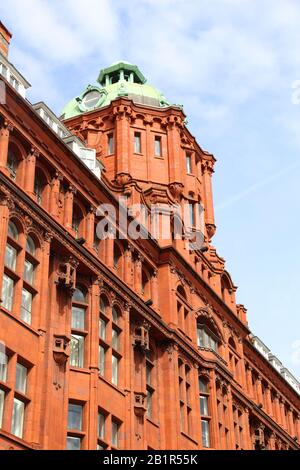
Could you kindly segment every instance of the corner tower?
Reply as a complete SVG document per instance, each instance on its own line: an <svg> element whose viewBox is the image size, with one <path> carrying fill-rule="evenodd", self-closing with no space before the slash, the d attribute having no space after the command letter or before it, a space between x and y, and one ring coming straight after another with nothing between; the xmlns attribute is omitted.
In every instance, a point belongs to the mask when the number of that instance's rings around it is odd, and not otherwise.
<svg viewBox="0 0 300 470"><path fill-rule="evenodd" d="M186 117L181 106L171 104L158 89L149 84L137 66L121 60L100 71L96 85L89 85L65 106L61 116L66 126L75 134L85 141L88 146L96 149L97 157L105 167L105 179L112 190L116 193L126 195L129 206L137 203L150 204L188 204L191 212L191 229L195 218L194 207L200 203L204 209L205 229L205 239L209 242L215 232L215 226L212 195L211 180L215 159L213 155L203 150L186 127Z"/></svg>

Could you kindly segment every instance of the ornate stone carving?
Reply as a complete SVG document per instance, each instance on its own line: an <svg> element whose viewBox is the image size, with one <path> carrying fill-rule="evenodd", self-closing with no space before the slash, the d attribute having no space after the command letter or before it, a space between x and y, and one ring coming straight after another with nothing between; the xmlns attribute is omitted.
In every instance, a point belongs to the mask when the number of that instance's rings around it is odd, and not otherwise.
<svg viewBox="0 0 300 470"><path fill-rule="evenodd" d="M75 289L76 283L76 270L79 263L71 256L69 257L65 257L59 264L56 279L56 284L67 289L72 296Z"/></svg>
<svg viewBox="0 0 300 470"><path fill-rule="evenodd" d="M172 196L177 202L180 202L182 197L184 187L182 183L180 183L174 182L169 185L169 189Z"/></svg>
<svg viewBox="0 0 300 470"><path fill-rule="evenodd" d="M140 321L137 321L134 326L133 339L133 346L145 354L149 349L149 332L151 325L147 322L144 320Z"/></svg>

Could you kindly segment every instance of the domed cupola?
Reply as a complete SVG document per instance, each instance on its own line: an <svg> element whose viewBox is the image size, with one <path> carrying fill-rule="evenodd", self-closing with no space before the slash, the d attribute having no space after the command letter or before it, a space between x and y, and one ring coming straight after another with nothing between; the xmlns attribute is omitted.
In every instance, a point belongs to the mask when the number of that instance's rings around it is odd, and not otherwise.
<svg viewBox="0 0 300 470"><path fill-rule="evenodd" d="M109 105L111 101L122 96L127 97L136 103L154 107L166 107L171 105L159 90L148 84L146 79L137 66L125 61L120 61L114 63L108 67L101 70L97 81L98 85L88 85L82 93L70 101L65 107L62 112L62 118L66 119Z"/></svg>

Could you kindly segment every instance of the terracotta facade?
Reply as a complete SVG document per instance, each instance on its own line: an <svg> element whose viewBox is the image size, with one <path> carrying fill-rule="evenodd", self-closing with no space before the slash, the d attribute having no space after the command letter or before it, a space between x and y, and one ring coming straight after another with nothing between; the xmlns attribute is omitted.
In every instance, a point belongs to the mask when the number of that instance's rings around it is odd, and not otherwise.
<svg viewBox="0 0 300 470"><path fill-rule="evenodd" d="M300 449L300 403L298 394L272 365L254 347L247 321L246 309L235 301L236 288L211 242L216 229L215 224L211 182L215 160L213 156L202 149L187 129L182 110L173 106L160 109L135 103L126 97L120 97L104 108L82 114L65 122L68 129L93 149L105 168L100 181L49 128L26 101L7 83L6 105L0 105L0 285L1 298L0 319L0 336L7 359L1 370L2 410L0 416L0 449L66 449L67 443L71 448L171 449ZM96 210L100 203L112 204L117 210L119 196L124 197L129 209L138 203L160 205L201 203L204 208L206 250L188 250L184 240L118 239L99 240L93 235L99 219ZM12 301L3 297L3 282L11 294ZM137 133L140 139L140 152L135 153L134 143ZM160 156L155 153L156 141L160 142ZM122 233L117 216L116 231Z"/></svg>

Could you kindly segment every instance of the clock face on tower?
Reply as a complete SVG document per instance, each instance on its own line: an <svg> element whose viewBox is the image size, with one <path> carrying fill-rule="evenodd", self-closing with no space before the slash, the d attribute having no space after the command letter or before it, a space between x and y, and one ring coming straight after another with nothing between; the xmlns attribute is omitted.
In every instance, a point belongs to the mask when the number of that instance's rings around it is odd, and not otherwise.
<svg viewBox="0 0 300 470"><path fill-rule="evenodd" d="M96 87L89 87L77 100L79 104L79 108L83 111L89 111L101 106L103 103L106 97L106 91L102 89L100 89Z"/></svg>

